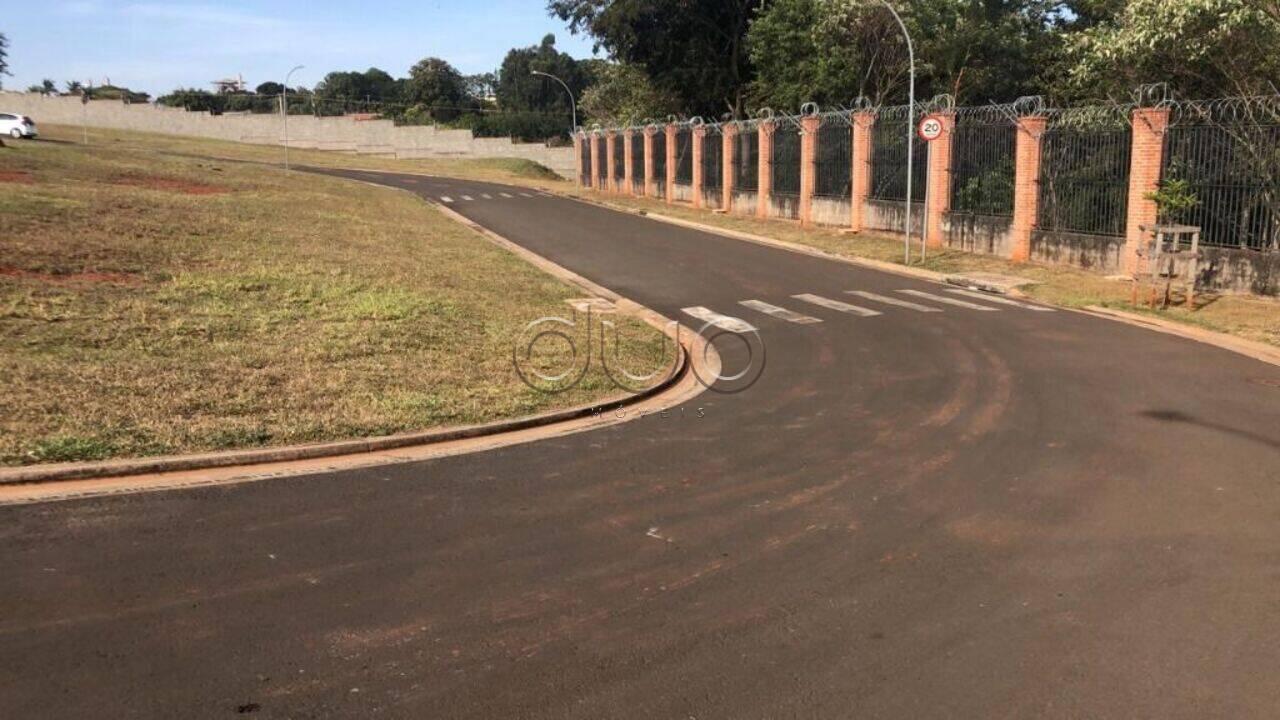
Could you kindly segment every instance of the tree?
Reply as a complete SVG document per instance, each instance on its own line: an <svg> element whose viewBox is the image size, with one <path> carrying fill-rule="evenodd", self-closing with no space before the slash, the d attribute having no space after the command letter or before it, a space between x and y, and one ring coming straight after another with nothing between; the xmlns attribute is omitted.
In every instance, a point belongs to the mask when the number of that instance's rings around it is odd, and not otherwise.
<svg viewBox="0 0 1280 720"><path fill-rule="evenodd" d="M77 80L72 80L70 81L64 81L64 85L66 89L65 95L81 95L84 91L83 83Z"/></svg>
<svg viewBox="0 0 1280 720"><path fill-rule="evenodd" d="M590 120L606 126L624 126L637 124L652 118L661 118L678 111L678 99L656 88L643 71L634 66L615 63L605 63L597 72L597 81L582 94L579 110Z"/></svg>
<svg viewBox="0 0 1280 720"><path fill-rule="evenodd" d="M565 83L576 99L591 82L589 67L555 48L555 35L547 34L539 45L513 49L508 52L498 72L496 95L499 107L505 111L531 111L561 115L568 119L571 109L570 101L563 87L552 79L531 74L534 70L555 76Z"/></svg>
<svg viewBox="0 0 1280 720"><path fill-rule="evenodd" d="M41 81L40 92L46 95L56 95L57 93L56 83L51 79L46 78Z"/></svg>
<svg viewBox="0 0 1280 720"><path fill-rule="evenodd" d="M405 84L405 100L433 120L450 121L456 119L468 106L468 98L462 76L454 67L444 60L432 56L421 60L410 69L410 76Z"/></svg>
<svg viewBox="0 0 1280 720"><path fill-rule="evenodd" d="M8 70L8 53L9 43L6 35L0 32L0 89L3 89L3 77L10 74Z"/></svg>
<svg viewBox="0 0 1280 720"><path fill-rule="evenodd" d="M484 101L495 96L498 83L498 74L491 72L463 76L464 85L467 95L476 100Z"/></svg>
<svg viewBox="0 0 1280 720"><path fill-rule="evenodd" d="M347 71L329 72L315 88L316 97L329 108L340 110L349 107L365 107L364 103L399 103L402 99L402 87L403 81L399 81L383 70L372 67L363 72Z"/></svg>
<svg viewBox="0 0 1280 720"><path fill-rule="evenodd" d="M745 110L746 91L753 74L746 47L746 35L750 22L761 4L760 0L550 0L547 10L569 24L572 33L585 32L593 37L597 48L604 48L615 60L642 68L658 89L675 95L687 113L715 118L726 111L740 117Z"/></svg>
<svg viewBox="0 0 1280 720"><path fill-rule="evenodd" d="M1280 3L1275 0L1131 0L1119 13L1096 24L1070 39L1066 54L1069 62L1067 77L1074 95L1081 97L1126 95L1137 84L1163 81L1182 97L1212 97L1226 95L1259 95L1280 93L1280 58L1275 49L1280 46Z"/></svg>
<svg viewBox="0 0 1280 720"><path fill-rule="evenodd" d="M280 83L273 81L268 81L260 84L255 88L255 93L262 95L280 95L283 91L284 86Z"/></svg>

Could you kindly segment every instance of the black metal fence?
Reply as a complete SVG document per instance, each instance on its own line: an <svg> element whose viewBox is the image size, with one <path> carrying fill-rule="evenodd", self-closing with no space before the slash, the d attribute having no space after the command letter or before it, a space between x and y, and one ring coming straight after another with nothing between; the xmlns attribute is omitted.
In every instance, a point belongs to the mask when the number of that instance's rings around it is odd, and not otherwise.
<svg viewBox="0 0 1280 720"><path fill-rule="evenodd" d="M774 195L798 196L800 192L801 168L801 136L799 126L791 121L779 119L773 131L772 158L770 170L771 174L772 191Z"/></svg>
<svg viewBox="0 0 1280 720"><path fill-rule="evenodd" d="M676 129L675 136L675 182L682 184L692 184L693 155L692 150L692 132L689 126L681 126Z"/></svg>
<svg viewBox="0 0 1280 720"><path fill-rule="evenodd" d="M814 195L824 197L836 197L850 200L852 189L852 129L846 115L823 117L817 133L815 153L815 178Z"/></svg>
<svg viewBox="0 0 1280 720"><path fill-rule="evenodd" d="M1164 135L1164 162L1161 185L1165 192L1182 193L1188 206L1162 212L1161 220L1200 227L1203 245L1259 250L1280 249L1280 104L1253 99L1228 103L1183 105L1172 109L1170 125ZM1186 184L1181 189L1170 186L1171 180Z"/></svg>
<svg viewBox="0 0 1280 720"><path fill-rule="evenodd" d="M604 136L598 136L593 138L593 142L596 143L596 158L597 166L595 174L598 182L598 187L604 187L607 179L607 148Z"/></svg>
<svg viewBox="0 0 1280 720"><path fill-rule="evenodd" d="M702 139L702 151L701 160L702 184L705 189L720 189L723 185L723 137L717 128L708 128Z"/></svg>
<svg viewBox="0 0 1280 720"><path fill-rule="evenodd" d="M907 136L910 126L905 117L889 116L879 116L872 128L872 157L870 198L889 201L905 201L907 197L906 176L908 145ZM926 196L927 170L927 151L924 144L912 130L911 136L912 150L912 186L911 193L913 202L923 202Z"/></svg>
<svg viewBox="0 0 1280 720"><path fill-rule="evenodd" d="M612 146L613 169L612 178L616 181L620 182L624 179L625 165L625 147L622 134L615 134Z"/></svg>
<svg viewBox="0 0 1280 720"><path fill-rule="evenodd" d="M1081 113L1068 113L1061 117L1051 117L1041 140L1041 164L1037 225L1042 231L1111 236L1125 235L1132 130L1128 123L1128 110L1091 115Z"/></svg>
<svg viewBox="0 0 1280 720"><path fill-rule="evenodd" d="M631 160L632 166L631 170L632 184L638 187L643 187L645 162L644 161L644 136L642 131L638 129L633 129L629 136L629 141L631 148Z"/></svg>
<svg viewBox="0 0 1280 720"><path fill-rule="evenodd" d="M591 186L591 153L590 151L592 138L588 135L582 135L579 142L580 152L580 181L583 186Z"/></svg>
<svg viewBox="0 0 1280 720"><path fill-rule="evenodd" d="M653 156L653 174L658 196L663 196L666 189L666 132L661 129L652 134L651 149Z"/></svg>
<svg viewBox="0 0 1280 720"><path fill-rule="evenodd" d="M962 112L957 114L951 142L951 194L950 205L952 213L1011 217L1013 213L1015 178L1016 129L1011 117L996 112L978 112L969 113Z"/></svg>
<svg viewBox="0 0 1280 720"><path fill-rule="evenodd" d="M758 191L759 141L758 129L751 127L741 129L736 139L736 146L733 161L735 187L743 191L752 192Z"/></svg>

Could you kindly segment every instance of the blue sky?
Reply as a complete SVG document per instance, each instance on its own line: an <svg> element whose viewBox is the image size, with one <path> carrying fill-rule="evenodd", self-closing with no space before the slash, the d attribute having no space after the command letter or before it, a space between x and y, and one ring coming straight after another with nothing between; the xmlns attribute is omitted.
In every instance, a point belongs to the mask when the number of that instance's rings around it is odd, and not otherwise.
<svg viewBox="0 0 1280 720"><path fill-rule="evenodd" d="M362 70L373 65L401 77L416 60L428 56L443 57L465 74L495 70L509 48L537 44L546 33L555 33L559 49L577 58L591 57L590 39L572 36L562 22L547 15L544 0L496 0L465 2L458 0L311 2L284 0L277 2L110 2L106 0L49 0L48 4L25 4L22 11L5 13L0 28L10 41L9 61L12 77L4 78L4 89L23 89L47 77L61 84L72 79L103 84L105 80L157 95L182 85L208 88L210 80L242 74L251 87L266 80L279 80L295 64L307 67L294 75L293 84L312 86L331 70Z"/></svg>

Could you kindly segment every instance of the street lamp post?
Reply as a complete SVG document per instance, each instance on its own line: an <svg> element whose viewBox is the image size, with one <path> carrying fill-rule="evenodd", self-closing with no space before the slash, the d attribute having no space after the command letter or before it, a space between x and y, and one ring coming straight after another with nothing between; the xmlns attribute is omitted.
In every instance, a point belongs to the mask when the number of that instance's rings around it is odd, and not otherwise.
<svg viewBox="0 0 1280 720"><path fill-rule="evenodd" d="M916 129L914 121L914 97L915 74L913 45L909 34L900 16L887 0L879 1L890 11L901 30L907 44L910 68L908 113L907 124L907 157L906 180L905 224L904 233L904 262L909 264L910 260L913 155L913 148Z"/></svg>
<svg viewBox="0 0 1280 720"><path fill-rule="evenodd" d="M284 152L284 167L287 172L289 169L289 150L288 127L287 119L288 115L287 104L287 95L289 82L293 73L304 68L302 64L293 68L287 73L282 87L281 102L281 107L283 126Z"/></svg>
<svg viewBox="0 0 1280 720"><path fill-rule="evenodd" d="M531 70L531 75L543 76L554 80L561 84L568 94L571 103L572 119L571 136L578 126L576 119L576 104L572 92L564 81L557 77L551 74L535 70Z"/></svg>

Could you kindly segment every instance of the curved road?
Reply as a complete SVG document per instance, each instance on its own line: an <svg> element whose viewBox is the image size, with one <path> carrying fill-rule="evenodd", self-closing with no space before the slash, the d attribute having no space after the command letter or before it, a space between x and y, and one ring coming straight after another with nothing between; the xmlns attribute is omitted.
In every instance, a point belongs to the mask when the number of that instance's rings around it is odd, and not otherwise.
<svg viewBox="0 0 1280 720"><path fill-rule="evenodd" d="M1080 314L974 299L931 284L690 230L510 186L354 171L346 175L412 189L631 299L697 328L685 308L702 307L755 325L769 352L760 382L741 394L704 393L692 406L600 430L475 455L239 485L0 509L0 714L15 718L141 717L646 718L1268 718L1280 702L1280 370L1212 347ZM751 299L820 320L801 323L740 304ZM723 344L727 365L741 359L740 346ZM820 300L838 300L880 314L868 315Z"/></svg>

